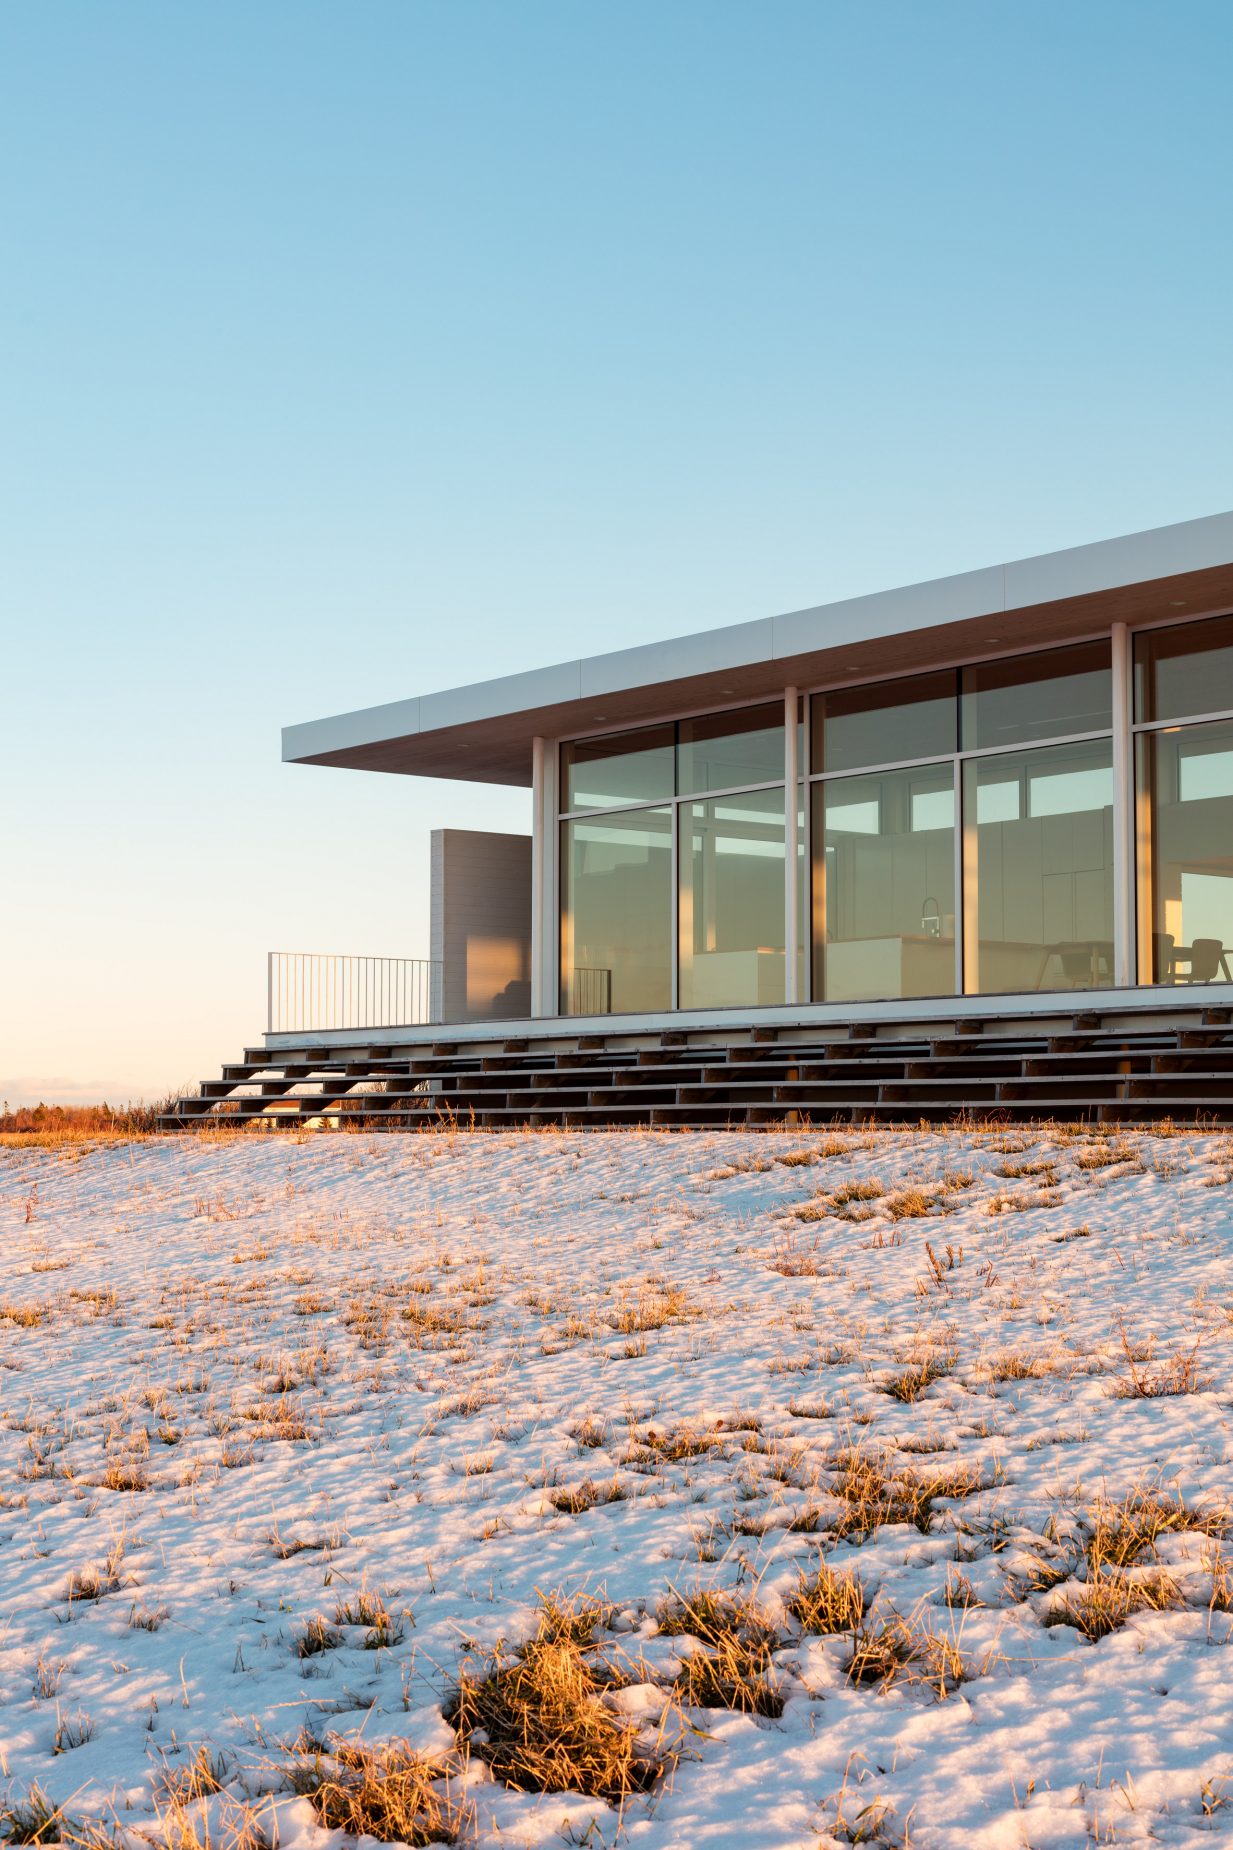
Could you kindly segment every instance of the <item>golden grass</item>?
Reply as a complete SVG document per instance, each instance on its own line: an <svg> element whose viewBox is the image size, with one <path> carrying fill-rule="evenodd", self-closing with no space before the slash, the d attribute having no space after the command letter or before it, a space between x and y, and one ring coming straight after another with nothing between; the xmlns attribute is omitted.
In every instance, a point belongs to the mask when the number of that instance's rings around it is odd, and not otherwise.
<svg viewBox="0 0 1233 1850"><path fill-rule="evenodd" d="M310 1619L295 1643L296 1656L305 1659L339 1647L344 1641L341 1633L328 1625L318 1614Z"/></svg>
<svg viewBox="0 0 1233 1850"><path fill-rule="evenodd" d="M668 1463L676 1463L702 1456L725 1443L724 1433L717 1428L702 1429L685 1422L676 1427L663 1430L651 1427L634 1436L621 1462L636 1464L657 1460Z"/></svg>
<svg viewBox="0 0 1233 1850"><path fill-rule="evenodd" d="M672 1687L684 1703L691 1707L728 1709L775 1718L782 1714L785 1700L770 1678L772 1651L779 1639L767 1615L756 1602L722 1590L700 1589L683 1597L674 1595L661 1604L656 1616L661 1634L687 1637L699 1642L683 1661Z"/></svg>
<svg viewBox="0 0 1233 1850"><path fill-rule="evenodd" d="M62 1810L54 1805L37 1782L31 1785L24 1798L15 1800L0 1808L0 1836L5 1842L16 1845L50 1844L63 1842L70 1834Z"/></svg>
<svg viewBox="0 0 1233 1850"><path fill-rule="evenodd" d="M1088 1536L1085 1551L1089 1574L1098 1574L1108 1568L1124 1570L1146 1552L1154 1555L1156 1542L1162 1534L1191 1531L1215 1537L1228 1532L1228 1513L1223 1509L1197 1510L1180 1499L1140 1485L1119 1502L1105 1500L1093 1506L1083 1520Z"/></svg>
<svg viewBox="0 0 1233 1850"><path fill-rule="evenodd" d="M635 1335L694 1319L704 1314L701 1308L692 1302L683 1288L669 1285L651 1284L635 1296L622 1301L609 1314L606 1320L610 1328L618 1334Z"/></svg>
<svg viewBox="0 0 1233 1850"><path fill-rule="evenodd" d="M858 1630L864 1613L865 1595L860 1582L851 1570L837 1571L823 1561L813 1573L801 1570L796 1588L786 1601L786 1608L806 1633L825 1635Z"/></svg>
<svg viewBox="0 0 1233 1850"><path fill-rule="evenodd" d="M1044 1621L1047 1626L1070 1625L1091 1642L1097 1642L1139 1612L1177 1609L1182 1603L1180 1591L1175 1581L1163 1569L1152 1569L1133 1577L1121 1569L1109 1569L1090 1578L1071 1593L1057 1599L1047 1610Z"/></svg>
<svg viewBox="0 0 1233 1850"><path fill-rule="evenodd" d="M105 1104L81 1106L40 1105L0 1113L0 1146L23 1149L54 1148L75 1144L147 1138L159 1134L158 1117L173 1108L178 1099L196 1092L196 1088L188 1086L148 1104L141 1102L118 1108Z"/></svg>
<svg viewBox="0 0 1233 1850"><path fill-rule="evenodd" d="M831 1525L831 1533L842 1539L864 1540L882 1525L904 1523L913 1525L923 1534L929 1532L935 1502L941 1499L963 1499L987 1487L978 1467L962 1463L928 1473L890 1473L881 1458L872 1452L850 1449L836 1455L836 1473L831 1489L841 1503L840 1513Z"/></svg>
<svg viewBox="0 0 1233 1850"><path fill-rule="evenodd" d="M884 1689L900 1684L924 1686L942 1700L971 1674L954 1640L897 1614L873 1631L858 1633L847 1668L849 1682Z"/></svg>
<svg viewBox="0 0 1233 1850"><path fill-rule="evenodd" d="M626 1487L615 1477L605 1483L598 1483L587 1477L578 1486L556 1489L550 1492L549 1500L554 1510L559 1513L574 1516L582 1514L593 1508L624 1500L629 1495Z"/></svg>
<svg viewBox="0 0 1233 1850"><path fill-rule="evenodd" d="M675 1761L677 1753L660 1739L651 1747L643 1743L637 1729L617 1716L603 1698L622 1681L619 1674L594 1660L594 1632L607 1619L609 1608L584 1598L568 1602L545 1600L535 1636L512 1651L501 1645L478 1663L465 1662L444 1715L462 1742L487 1763L495 1777L517 1790L552 1792L573 1791L619 1804L654 1785Z"/></svg>
<svg viewBox="0 0 1233 1850"><path fill-rule="evenodd" d="M875 1200L885 1194L884 1186L875 1180L862 1181L854 1180L843 1184L829 1193L822 1192L811 1200L792 1209L794 1218L808 1222L829 1218L850 1219L861 1217L861 1205Z"/></svg>
<svg viewBox="0 0 1233 1850"><path fill-rule="evenodd" d="M953 1358L940 1352L925 1356L918 1362L887 1378L881 1385L883 1392L905 1404L914 1403L932 1383L949 1375L953 1367Z"/></svg>
<svg viewBox="0 0 1233 1850"><path fill-rule="evenodd" d="M1127 1375L1116 1387L1117 1398L1128 1399L1173 1397L1202 1391L1211 1385L1210 1378L1201 1374L1199 1364L1199 1340L1189 1349L1177 1349L1165 1360L1154 1364L1150 1355L1136 1355L1123 1325L1119 1331Z"/></svg>
<svg viewBox="0 0 1233 1850"><path fill-rule="evenodd" d="M368 1836L380 1842L416 1847L456 1842L473 1821L473 1806L452 1791L454 1767L414 1752L406 1742L393 1741L376 1750L349 1744L301 1763L291 1774L292 1789L308 1799L323 1827L354 1837Z"/></svg>

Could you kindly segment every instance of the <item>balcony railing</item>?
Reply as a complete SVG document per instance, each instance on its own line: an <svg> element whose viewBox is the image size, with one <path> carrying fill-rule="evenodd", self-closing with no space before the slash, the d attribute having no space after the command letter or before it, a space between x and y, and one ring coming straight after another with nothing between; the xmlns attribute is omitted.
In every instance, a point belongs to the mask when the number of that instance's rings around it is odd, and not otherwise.
<svg viewBox="0 0 1233 1850"><path fill-rule="evenodd" d="M332 1029L363 1030L428 1024L440 1021L442 1013L441 964L430 960L271 951L268 955L268 1032L314 1032Z"/></svg>

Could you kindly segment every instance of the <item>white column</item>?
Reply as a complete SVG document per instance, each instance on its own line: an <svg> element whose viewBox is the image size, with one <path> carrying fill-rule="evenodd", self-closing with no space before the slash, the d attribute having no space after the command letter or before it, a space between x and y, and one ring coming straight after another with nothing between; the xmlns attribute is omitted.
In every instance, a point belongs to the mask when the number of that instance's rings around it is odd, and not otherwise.
<svg viewBox="0 0 1233 1850"><path fill-rule="evenodd" d="M545 830L544 786L545 744L543 737L536 735L532 742L533 797L532 840L530 977L531 981L531 1015L537 1019L547 1013L544 1006Z"/></svg>
<svg viewBox="0 0 1233 1850"><path fill-rule="evenodd" d="M798 816L799 740L797 715L798 691L795 686L785 689L784 705L785 747L785 1003L792 1004L799 1002L798 967L799 941L798 931L799 897L798 849L799 845Z"/></svg>
<svg viewBox="0 0 1233 1850"><path fill-rule="evenodd" d="M541 1000L543 1017L555 1017L560 1013L559 996L559 851L560 831L558 823L560 800L558 783L559 743L555 738L546 738L543 745L542 860L541 900L542 910L542 947Z"/></svg>
<svg viewBox="0 0 1233 1850"><path fill-rule="evenodd" d="M1114 934L1114 982L1119 986L1131 986L1137 981L1135 878L1135 804L1132 721L1133 717L1133 672L1130 633L1125 623L1112 624L1112 710Z"/></svg>

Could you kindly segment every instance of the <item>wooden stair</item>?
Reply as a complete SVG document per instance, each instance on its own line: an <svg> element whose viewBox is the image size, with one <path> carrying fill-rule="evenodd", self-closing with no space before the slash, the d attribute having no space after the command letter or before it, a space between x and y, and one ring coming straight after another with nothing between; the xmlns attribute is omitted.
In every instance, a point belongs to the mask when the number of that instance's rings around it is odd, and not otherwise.
<svg viewBox="0 0 1233 1850"><path fill-rule="evenodd" d="M1162 1005L1158 1008L1049 1015L789 1026L647 1032L571 1033L398 1045L358 1037L353 1044L251 1049L159 1120L169 1131L255 1124L273 1130L344 1119L368 1129L662 1126L681 1129L842 1123L1065 1118L1133 1122L1166 1118L1233 1124L1233 1010Z"/></svg>

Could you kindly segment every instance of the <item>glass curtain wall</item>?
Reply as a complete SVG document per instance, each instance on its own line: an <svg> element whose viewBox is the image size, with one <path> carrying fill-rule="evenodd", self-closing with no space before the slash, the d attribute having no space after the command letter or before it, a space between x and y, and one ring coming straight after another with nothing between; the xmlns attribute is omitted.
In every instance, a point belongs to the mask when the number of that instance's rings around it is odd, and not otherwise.
<svg viewBox="0 0 1233 1850"><path fill-rule="evenodd" d="M561 1010L566 1014L660 1011L671 1008L672 818L670 807L651 807L576 820L562 824L561 859L562 887L561 930L562 989Z"/></svg>
<svg viewBox="0 0 1233 1850"><path fill-rule="evenodd" d="M809 697L808 754L797 793L798 997L831 1002L1098 989L1115 983L1115 848L1112 649L1105 639ZM786 802L782 702L774 702L565 744L561 749L560 888L560 1008L571 1015L777 1004L785 999ZM1139 983L1233 983L1233 615L1139 630L1133 638L1134 852Z"/></svg>
<svg viewBox="0 0 1233 1850"><path fill-rule="evenodd" d="M966 905L965 990L977 994L1103 987L1114 979L1113 794L1112 744L1109 738L1024 753L994 754L964 761L963 818Z"/></svg>
<svg viewBox="0 0 1233 1850"><path fill-rule="evenodd" d="M785 799L782 787L684 804L680 815L679 1007L782 1004L785 993Z"/></svg>
<svg viewBox="0 0 1233 1850"><path fill-rule="evenodd" d="M812 884L814 999L833 1001L1096 987L1113 980L1112 646L1101 641L814 697L812 713ZM1067 739L1026 752L1028 743Z"/></svg>
<svg viewBox="0 0 1233 1850"><path fill-rule="evenodd" d="M560 757L566 814L561 818L560 1007L564 1014L660 1012L673 1007L756 1006L782 1002L785 995L785 757L782 701L564 745Z"/></svg>
<svg viewBox="0 0 1233 1850"><path fill-rule="evenodd" d="M1170 627L1137 635L1134 647L1136 787L1140 982L1164 985L1230 981L1233 962L1233 718L1197 724L1194 717L1233 709L1233 618L1224 617Z"/></svg>
<svg viewBox="0 0 1233 1850"><path fill-rule="evenodd" d="M821 999L841 1001L944 994L954 989L956 974L954 768L949 764L830 779L813 786L814 889L814 993Z"/></svg>

